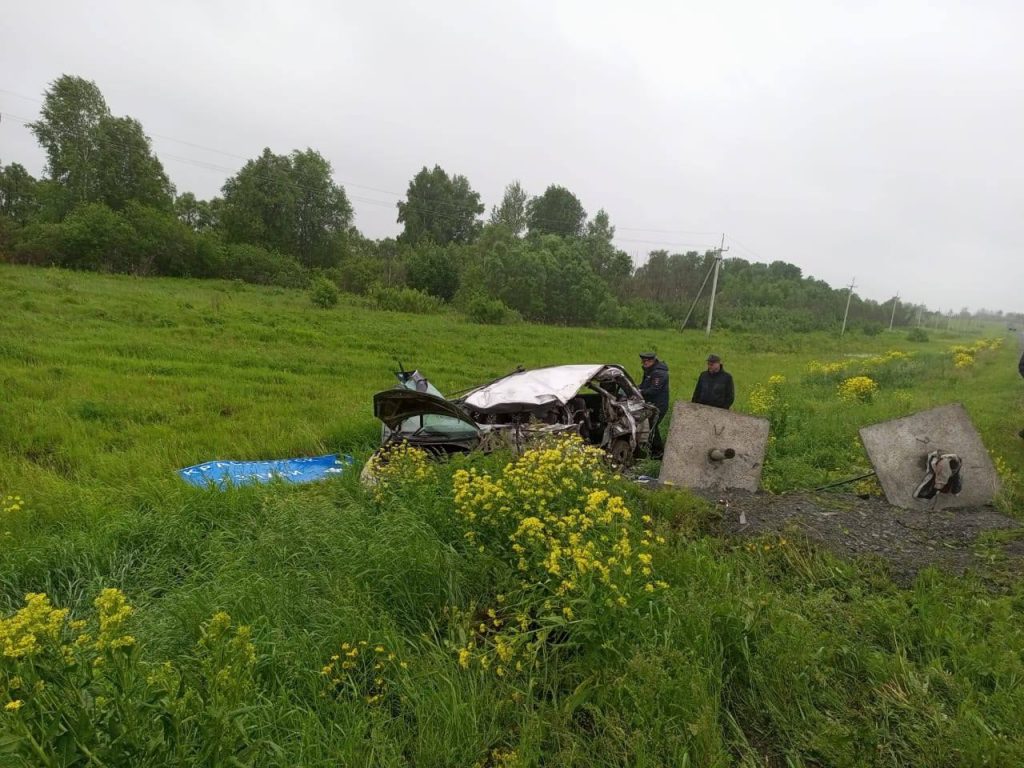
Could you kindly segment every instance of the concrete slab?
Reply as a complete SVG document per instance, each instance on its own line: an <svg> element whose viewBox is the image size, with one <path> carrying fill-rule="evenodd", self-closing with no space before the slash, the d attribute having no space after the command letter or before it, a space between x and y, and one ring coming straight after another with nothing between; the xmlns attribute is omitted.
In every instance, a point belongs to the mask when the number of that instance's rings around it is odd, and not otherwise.
<svg viewBox="0 0 1024 768"><path fill-rule="evenodd" d="M999 490L1000 481L993 463L965 409L960 403L954 403L895 420L868 426L858 431L889 504L907 509L942 509L990 504ZM927 454L935 450L958 454L963 461L961 493L957 495L938 493L931 499L918 499L912 495L925 476Z"/></svg>
<svg viewBox="0 0 1024 768"><path fill-rule="evenodd" d="M678 401L674 407L659 480L690 488L725 490L730 489L758 491L770 427L768 420L717 408ZM714 460L708 454L716 449L723 452L734 451L733 457Z"/></svg>

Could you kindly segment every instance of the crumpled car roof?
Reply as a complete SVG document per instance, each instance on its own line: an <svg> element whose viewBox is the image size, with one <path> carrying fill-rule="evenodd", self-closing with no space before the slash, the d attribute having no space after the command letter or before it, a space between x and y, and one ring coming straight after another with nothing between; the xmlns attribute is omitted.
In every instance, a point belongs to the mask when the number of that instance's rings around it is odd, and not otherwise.
<svg viewBox="0 0 1024 768"><path fill-rule="evenodd" d="M563 405L578 394L579 390L606 368L619 368L603 364L574 364L548 367L517 372L489 384L473 390L461 398L462 402L480 411L503 409L513 405L540 406L557 402Z"/></svg>

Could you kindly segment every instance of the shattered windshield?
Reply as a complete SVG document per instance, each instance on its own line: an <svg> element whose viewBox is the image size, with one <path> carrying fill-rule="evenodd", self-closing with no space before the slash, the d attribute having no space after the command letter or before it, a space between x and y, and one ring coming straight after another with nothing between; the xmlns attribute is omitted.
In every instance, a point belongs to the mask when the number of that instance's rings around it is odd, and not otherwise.
<svg viewBox="0 0 1024 768"><path fill-rule="evenodd" d="M437 414L425 414L410 417L402 421L399 434L435 434L455 437L464 436L472 436L476 435L476 429L466 422L454 417ZM445 398L434 385L424 378L411 376L399 382L404 388L414 391L424 392L442 399Z"/></svg>

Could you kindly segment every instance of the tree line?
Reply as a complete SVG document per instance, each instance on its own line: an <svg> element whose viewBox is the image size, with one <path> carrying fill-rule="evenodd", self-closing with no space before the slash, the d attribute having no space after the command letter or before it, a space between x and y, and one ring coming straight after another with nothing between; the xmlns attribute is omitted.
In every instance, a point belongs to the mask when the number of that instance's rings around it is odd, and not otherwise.
<svg viewBox="0 0 1024 768"><path fill-rule="evenodd" d="M345 188L334 181L331 163L313 148L277 155L267 148L224 182L220 196L206 201L175 189L137 119L112 115L96 83L64 74L47 89L38 121L28 124L46 155L44 178L36 180L19 163L0 164L0 256L14 262L141 275L239 279L253 283L303 287L315 282L405 308L452 305L482 322L509 322L521 319L558 324L645 327L677 326L687 313L716 253L653 251L639 268L614 243L615 228L604 209L590 217L576 194L554 183L533 197L515 180L489 213L467 177L436 166L416 172L396 210L403 231L397 238L369 239L358 232ZM841 320L847 295L779 260L767 265L730 257L724 262L715 313L721 324L781 331L835 328ZM853 296L852 324L870 332L889 325L891 306ZM923 307L900 304L895 324L907 325L936 316ZM696 305L691 322L703 323L707 301Z"/></svg>

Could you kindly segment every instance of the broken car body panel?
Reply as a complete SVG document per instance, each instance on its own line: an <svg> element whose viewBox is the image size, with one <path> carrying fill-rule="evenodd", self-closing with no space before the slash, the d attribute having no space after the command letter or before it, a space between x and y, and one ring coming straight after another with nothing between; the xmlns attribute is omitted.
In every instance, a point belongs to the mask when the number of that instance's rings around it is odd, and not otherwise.
<svg viewBox="0 0 1024 768"><path fill-rule="evenodd" d="M505 412L548 405L556 402L564 406L593 378L606 366L599 365L564 365L530 370L517 371L493 382L473 390L460 398L467 406L480 412Z"/></svg>

